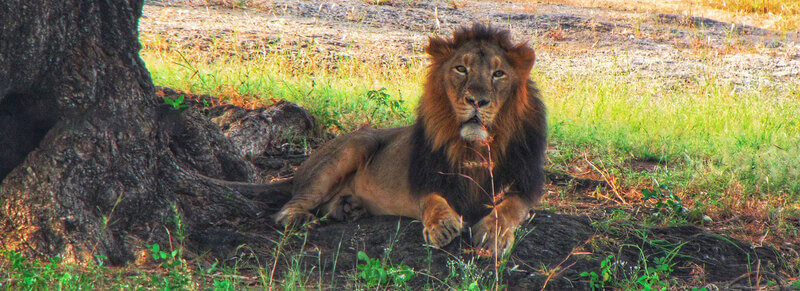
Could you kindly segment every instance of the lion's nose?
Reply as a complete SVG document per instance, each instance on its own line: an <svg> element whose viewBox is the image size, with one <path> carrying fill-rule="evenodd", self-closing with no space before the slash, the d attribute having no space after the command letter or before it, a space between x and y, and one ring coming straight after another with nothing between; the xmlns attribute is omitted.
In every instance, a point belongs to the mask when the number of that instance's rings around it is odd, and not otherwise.
<svg viewBox="0 0 800 291"><path fill-rule="evenodd" d="M466 96L465 98L467 103L472 105L476 105L478 107L483 107L490 103L489 102L487 99L480 98L480 99L476 101L472 96Z"/></svg>

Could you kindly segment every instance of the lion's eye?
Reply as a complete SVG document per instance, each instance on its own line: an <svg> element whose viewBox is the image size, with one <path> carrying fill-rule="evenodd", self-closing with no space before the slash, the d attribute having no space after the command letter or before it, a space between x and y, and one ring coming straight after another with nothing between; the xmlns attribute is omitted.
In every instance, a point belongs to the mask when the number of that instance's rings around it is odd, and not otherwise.
<svg viewBox="0 0 800 291"><path fill-rule="evenodd" d="M500 70L493 72L493 77L496 78L501 78L501 77L505 76L505 72L501 70Z"/></svg>
<svg viewBox="0 0 800 291"><path fill-rule="evenodd" d="M465 73L467 72L467 68L465 66L459 65L455 67L456 70L461 73Z"/></svg>

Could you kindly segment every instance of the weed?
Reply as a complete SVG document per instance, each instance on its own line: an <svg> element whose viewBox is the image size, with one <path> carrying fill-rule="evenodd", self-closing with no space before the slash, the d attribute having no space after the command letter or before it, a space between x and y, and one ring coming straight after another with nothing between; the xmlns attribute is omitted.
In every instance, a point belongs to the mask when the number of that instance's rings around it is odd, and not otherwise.
<svg viewBox="0 0 800 291"><path fill-rule="evenodd" d="M214 279L213 282L214 290L217 291L232 291L236 290L235 285L231 281L225 280L220 280Z"/></svg>
<svg viewBox="0 0 800 291"><path fill-rule="evenodd" d="M176 289L190 284L192 280L189 269L187 268L186 263L181 257L181 249L176 249L169 251L162 250L158 244L153 244L151 245L147 245L151 252L151 256L155 262L158 262L161 268L167 272L167 276L163 277L153 274L151 275L150 282L153 286L166 289Z"/></svg>
<svg viewBox="0 0 800 291"><path fill-rule="evenodd" d="M641 285L642 290L654 290L658 287L668 288L668 284L663 281L668 278L673 271L674 264L671 263L672 257L660 257L654 259L655 266L651 268L646 264L642 270L643 274L636 279L636 283Z"/></svg>
<svg viewBox="0 0 800 291"><path fill-rule="evenodd" d="M447 261L446 265L449 271L448 275L444 280L445 284L459 290L493 290L495 287L494 275L481 269L477 264L475 256L466 261L454 256L453 258Z"/></svg>
<svg viewBox="0 0 800 291"><path fill-rule="evenodd" d="M189 107L188 105L183 103L184 99L184 94L181 94L181 95L173 99L174 98L165 97L167 96L162 97L165 103L172 106L173 110L180 110Z"/></svg>
<svg viewBox="0 0 800 291"><path fill-rule="evenodd" d="M404 286L409 280L413 279L415 273L411 268L403 264L395 265L385 263L378 259L370 258L364 251L359 251L357 255L359 260L365 262L357 265L357 269L360 270L359 277L365 281L368 287L372 287L392 283L397 286Z"/></svg>
<svg viewBox="0 0 800 291"><path fill-rule="evenodd" d="M579 275L582 277L586 277L591 281L589 282L591 290L604 290L606 282L611 280L612 269L613 265L611 260L615 256L610 255L601 261L600 270L600 275L593 271L589 272L583 272Z"/></svg>
<svg viewBox="0 0 800 291"><path fill-rule="evenodd" d="M633 267L633 273L623 275L627 280L616 282L617 287L634 288L644 290L660 290L669 289L673 282L670 276L674 270L675 263L673 263L673 259L678 255L681 248L686 242L677 245L670 249L666 249L668 247L658 245L656 241L648 241L646 231L642 230L640 232L643 242L655 247L665 249L666 254L664 257L656 257L652 259L652 263L641 247L636 245L626 245L624 246L636 248L639 252L639 263Z"/></svg>
<svg viewBox="0 0 800 291"><path fill-rule="evenodd" d="M403 104L404 101L401 99L392 99L390 94L388 94L386 88L382 88L378 90L369 90L366 94L366 98L371 101L375 102L377 106L372 110L371 116L374 118L375 114L378 109L387 108L391 114L384 118L407 118Z"/></svg>
<svg viewBox="0 0 800 291"><path fill-rule="evenodd" d="M652 190L648 189L642 189L642 202L649 202L653 203L653 208L659 211L665 211L672 215L679 216L683 216L687 210L683 205L680 197L674 194L666 187L662 185L656 185L658 187Z"/></svg>
<svg viewBox="0 0 800 291"><path fill-rule="evenodd" d="M104 266L96 264L90 264L84 269L64 264L59 256L53 257L44 262L38 259L31 261L20 253L9 250L0 250L0 287L10 290L36 290L59 289L73 289L77 290L96 289L106 283L105 277L110 273Z"/></svg>

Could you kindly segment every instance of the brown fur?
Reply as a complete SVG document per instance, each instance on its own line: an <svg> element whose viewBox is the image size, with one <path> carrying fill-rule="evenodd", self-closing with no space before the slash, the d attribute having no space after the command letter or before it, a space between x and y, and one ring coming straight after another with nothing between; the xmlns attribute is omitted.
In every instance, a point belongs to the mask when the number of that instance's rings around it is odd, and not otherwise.
<svg viewBox="0 0 800 291"><path fill-rule="evenodd" d="M541 168L545 138L544 108L538 95L538 91L528 79L534 60L533 50L524 43L514 44L509 40L507 31L499 31L480 25L456 31L451 39L432 37L426 51L431 57L431 64L418 112L418 121L414 126L385 129L363 129L337 138L316 151L298 170L293 182L293 197L276 216L276 221L287 226L306 224L315 220L312 210L335 219L356 219L364 213L409 216L423 221L425 241L435 246L444 246L461 233L464 221L461 216L478 216L483 218L473 227L473 239L477 245L489 245L497 238L502 251L507 251L514 241L513 230L520 225L543 193ZM482 209L494 199L485 195L486 190L495 187L509 189L505 199L486 215ZM487 145L491 147L491 158L497 165L494 181L489 179L488 169L465 166L469 162L479 162L488 154ZM463 175L471 176L472 182L465 182Z"/></svg>
<svg viewBox="0 0 800 291"><path fill-rule="evenodd" d="M450 106L450 100L440 97L446 95L443 85L442 67L452 56L460 46L480 36L478 32L491 32L489 28L471 29L463 29L456 32L450 41L439 37L429 37L429 45L425 50L431 57L425 90L418 111L419 118L424 121L426 137L430 140L435 149L446 148L447 155L454 164L465 159L468 148L463 140L459 140L459 125ZM504 154L510 138L522 128L521 122L527 119L526 116L538 116L541 109L529 103L527 83L523 82L516 86L516 90L511 99L506 102L498 114L497 125L494 132L492 147L496 154ZM528 76L535 60L535 53L526 43L512 44L508 37L508 31L500 31L490 36L491 41L497 44L506 51L506 56L519 76Z"/></svg>

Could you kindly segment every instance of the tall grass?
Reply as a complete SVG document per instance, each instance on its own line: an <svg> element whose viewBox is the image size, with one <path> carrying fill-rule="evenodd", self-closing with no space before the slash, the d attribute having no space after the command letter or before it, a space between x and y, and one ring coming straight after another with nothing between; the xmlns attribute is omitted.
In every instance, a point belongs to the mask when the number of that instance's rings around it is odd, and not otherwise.
<svg viewBox="0 0 800 291"><path fill-rule="evenodd" d="M732 83L701 72L692 80L671 80L655 76L613 75L564 71L545 63L538 63L533 76L543 91L549 112L550 140L557 150L550 155L551 167L557 170L585 153L618 172L626 172L629 161L644 160L658 162L661 166L651 174L628 174L627 185L658 182L675 188L690 196L700 192L712 192L761 197L779 196L800 197L800 122L800 89L796 85L741 88ZM240 46L224 48L179 48L169 41L144 35L142 55L156 84L194 92L218 95L235 103L247 99L268 103L270 99L287 99L306 107L328 126L348 131L366 123L381 126L407 125L414 121L414 109L421 93L426 61L420 58L402 61L398 58L369 61L318 51L312 43L296 50L281 50L269 46L244 49ZM394 100L404 100L399 108L388 108L369 98L369 92L382 89Z"/></svg>
<svg viewBox="0 0 800 291"><path fill-rule="evenodd" d="M318 52L313 42L298 50L276 50L269 46L242 49L229 46L222 48L212 45L206 49L192 48L183 50L169 46L162 38L144 36L141 40L145 48L141 54L156 84L193 92L220 96L226 101L238 104L266 104L283 98L308 108L324 125L350 131L364 124L380 126L399 126L413 121L413 109L416 104L416 96L421 94L423 63L421 59L390 58L372 63L366 63L346 55L335 55ZM392 100L404 100L404 106L393 108L382 107L369 91L380 91L386 94L378 94Z"/></svg>
<svg viewBox="0 0 800 291"><path fill-rule="evenodd" d="M705 4L716 8L734 12L757 13L765 14L766 13L782 14L787 15L795 15L800 14L800 2L793 0L703 0Z"/></svg>
<svg viewBox="0 0 800 291"><path fill-rule="evenodd" d="M658 161L673 168L656 177L683 188L704 188L708 191L724 191L742 187L743 194L799 193L800 189L800 171L795 165L800 165L800 97L799 88L781 89L765 86L742 90L729 82L701 78L677 85L668 85L670 80L617 76L578 76L569 74L551 73L537 76L542 87L547 94L551 139L563 149L584 149L591 146L599 154L618 158L605 163L623 165L626 159L641 159Z"/></svg>

